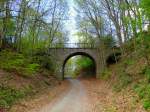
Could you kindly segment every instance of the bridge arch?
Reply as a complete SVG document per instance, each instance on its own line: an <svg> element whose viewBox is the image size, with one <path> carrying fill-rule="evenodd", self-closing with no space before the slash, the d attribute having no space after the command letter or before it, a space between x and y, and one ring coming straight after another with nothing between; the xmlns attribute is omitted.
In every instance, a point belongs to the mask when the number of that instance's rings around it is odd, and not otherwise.
<svg viewBox="0 0 150 112"><path fill-rule="evenodd" d="M66 63L69 58L77 55L81 55L86 56L93 60L94 64L95 62L96 78L100 78L100 74L102 73L106 66L106 57L109 55L100 49L96 48L50 48L48 52L55 63L55 67L54 74L58 79L62 80L64 75L64 68Z"/></svg>
<svg viewBox="0 0 150 112"><path fill-rule="evenodd" d="M97 64L96 61L93 56L86 52L74 52L72 53L67 55L63 62L62 68L62 72L63 78L64 80L65 70L65 66L67 62L71 57L78 56L79 55L84 56L89 58L93 61L94 65L95 69L94 67L95 71L95 77L96 75Z"/></svg>

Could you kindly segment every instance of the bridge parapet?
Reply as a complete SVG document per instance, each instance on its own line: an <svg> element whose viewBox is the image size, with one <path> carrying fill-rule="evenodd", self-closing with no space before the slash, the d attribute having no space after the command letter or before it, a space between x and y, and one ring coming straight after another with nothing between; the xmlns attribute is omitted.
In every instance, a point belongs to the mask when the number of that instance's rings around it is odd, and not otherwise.
<svg viewBox="0 0 150 112"><path fill-rule="evenodd" d="M52 48L57 48L55 49L62 48L71 48L69 49L74 48L89 48L87 49L92 48L90 49L95 48L99 48L97 47L99 46L94 43L56 43L54 44L53 44L49 47Z"/></svg>

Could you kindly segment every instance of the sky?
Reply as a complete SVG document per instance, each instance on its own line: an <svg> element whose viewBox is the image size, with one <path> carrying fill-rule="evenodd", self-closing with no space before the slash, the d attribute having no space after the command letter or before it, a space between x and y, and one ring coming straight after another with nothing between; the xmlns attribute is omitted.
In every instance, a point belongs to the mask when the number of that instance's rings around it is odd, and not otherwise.
<svg viewBox="0 0 150 112"><path fill-rule="evenodd" d="M67 0L69 7L69 19L65 24L66 29L69 31L69 42L67 43L76 43L78 39L77 40L77 36L75 36L75 34L77 31L76 24L76 20L75 19L77 15L77 13L74 8L75 6L76 8L74 1L72 0Z"/></svg>

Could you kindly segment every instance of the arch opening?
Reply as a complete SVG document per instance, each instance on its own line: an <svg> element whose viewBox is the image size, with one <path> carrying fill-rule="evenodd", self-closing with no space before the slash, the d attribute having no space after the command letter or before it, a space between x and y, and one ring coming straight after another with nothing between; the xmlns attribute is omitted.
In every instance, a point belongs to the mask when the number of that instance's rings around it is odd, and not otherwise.
<svg viewBox="0 0 150 112"><path fill-rule="evenodd" d="M120 52L116 52L111 54L107 57L106 62L108 68L109 66L114 64L118 62L119 61L121 57L121 53Z"/></svg>
<svg viewBox="0 0 150 112"><path fill-rule="evenodd" d="M89 78L93 77L96 78L96 62L93 57L86 53L82 52L78 52L71 54L64 60L62 69L63 75L63 79L70 78ZM72 71L72 72L69 71L73 70Z"/></svg>

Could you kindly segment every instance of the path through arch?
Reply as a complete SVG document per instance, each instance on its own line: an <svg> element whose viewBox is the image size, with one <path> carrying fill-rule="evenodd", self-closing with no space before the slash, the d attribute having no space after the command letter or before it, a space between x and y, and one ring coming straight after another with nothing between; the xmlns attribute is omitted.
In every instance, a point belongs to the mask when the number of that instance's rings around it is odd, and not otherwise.
<svg viewBox="0 0 150 112"><path fill-rule="evenodd" d="M88 72L90 74L91 73L90 77L91 76L97 77L96 76L96 62L93 57L88 54L89 53L81 52L77 52L73 53L67 56L63 63L62 70L63 74L63 78L64 80L66 73L65 75L66 71L65 73L66 68L65 70L67 62L70 60L70 61L74 61L74 62L78 60L77 58L81 58L83 63L84 61L84 59L88 59L91 63L91 67L90 65L88 69L87 67L84 71L86 72L84 74L79 74L85 76L86 78L86 74L87 72L87 78L88 76ZM77 60L72 59L72 58L76 58ZM74 68L68 67L72 69ZM71 70L74 71L76 70Z"/></svg>

